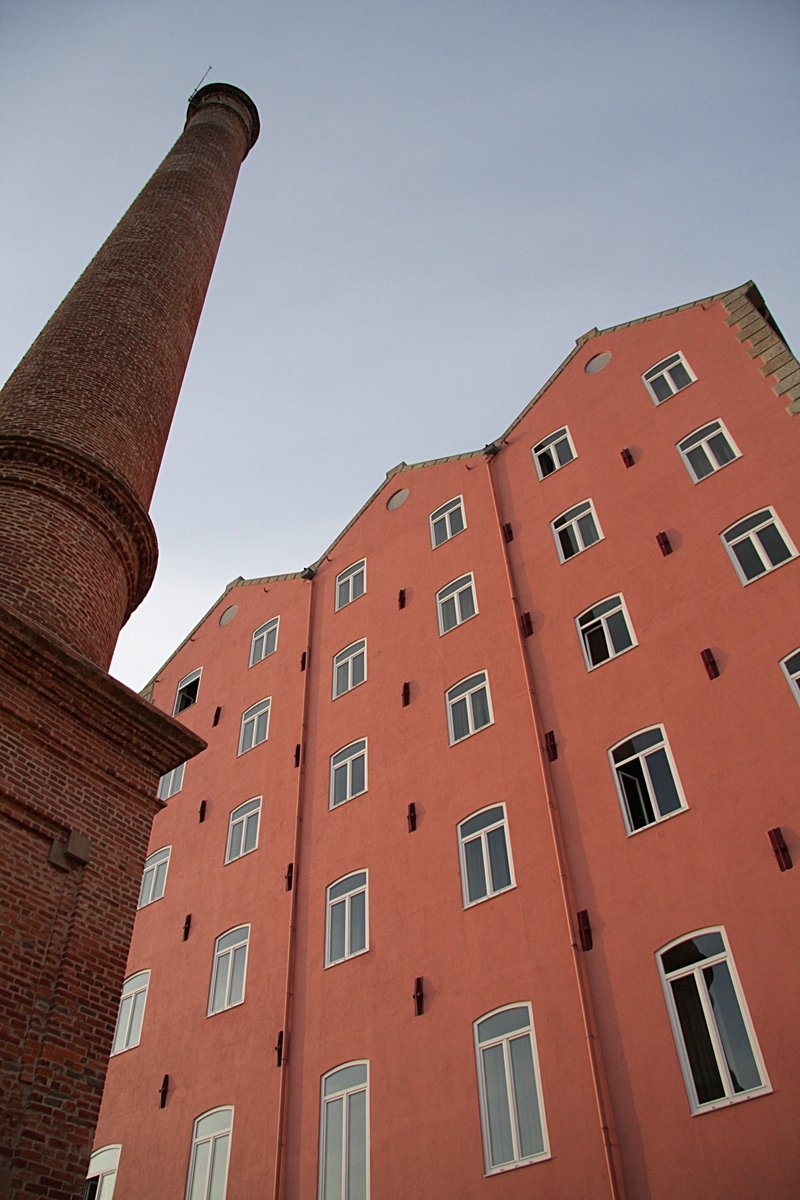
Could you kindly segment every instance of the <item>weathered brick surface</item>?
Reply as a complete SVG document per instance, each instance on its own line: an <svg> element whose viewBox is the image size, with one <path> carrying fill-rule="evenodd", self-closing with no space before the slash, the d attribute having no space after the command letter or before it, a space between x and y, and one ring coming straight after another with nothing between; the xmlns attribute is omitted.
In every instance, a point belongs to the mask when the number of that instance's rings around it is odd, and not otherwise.
<svg viewBox="0 0 800 1200"><path fill-rule="evenodd" d="M184 134L26 355L0 396L0 1120L0 1197L74 1200L81 1196L107 1063L159 775L202 750L204 742L105 674L121 625L147 592L156 565L156 541L146 513L241 161L258 135L258 117L248 97L225 85L211 85L193 97Z"/></svg>

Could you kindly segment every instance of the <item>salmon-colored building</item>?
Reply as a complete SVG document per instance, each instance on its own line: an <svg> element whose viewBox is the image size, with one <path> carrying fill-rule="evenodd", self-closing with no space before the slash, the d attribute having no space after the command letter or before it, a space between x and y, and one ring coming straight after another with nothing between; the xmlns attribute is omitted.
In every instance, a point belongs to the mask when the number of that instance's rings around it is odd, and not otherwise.
<svg viewBox="0 0 800 1200"><path fill-rule="evenodd" d="M508 431L479 451L395 469L311 569L233 583L154 679L151 700L209 742L202 755L164 777L141 893L87 1193L105 1200L265 1200L436 1198L694 1200L794 1200L800 1190L800 989L797 784L800 753L800 370L753 283L612 329L589 331Z"/></svg>

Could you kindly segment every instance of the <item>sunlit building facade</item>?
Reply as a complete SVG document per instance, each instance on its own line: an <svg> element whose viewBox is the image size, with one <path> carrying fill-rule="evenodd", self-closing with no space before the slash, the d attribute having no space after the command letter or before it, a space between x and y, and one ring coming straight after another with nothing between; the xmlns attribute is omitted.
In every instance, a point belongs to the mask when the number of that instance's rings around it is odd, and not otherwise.
<svg viewBox="0 0 800 1200"><path fill-rule="evenodd" d="M575 349L506 432L477 452L395 469L314 566L296 574L234 581L157 675L147 694L209 743L203 754L163 777L89 1179L88 1196L201 1200L380 1200L397 1197L692 1200L796 1197L800 1164L800 994L797 791L800 732L800 372L756 288L751 285L578 339Z"/></svg>

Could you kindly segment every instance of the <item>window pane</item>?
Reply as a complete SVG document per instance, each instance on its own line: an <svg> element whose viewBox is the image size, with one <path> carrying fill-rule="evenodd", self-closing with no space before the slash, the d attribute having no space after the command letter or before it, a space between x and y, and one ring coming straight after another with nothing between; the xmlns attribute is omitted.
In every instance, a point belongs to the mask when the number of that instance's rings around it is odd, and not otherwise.
<svg viewBox="0 0 800 1200"><path fill-rule="evenodd" d="M341 1200L342 1196L343 1108L344 1102L340 1099L327 1101L325 1108L323 1187L323 1200Z"/></svg>
<svg viewBox="0 0 800 1200"><path fill-rule="evenodd" d="M505 828L502 826L488 832L487 837L492 887L494 891L510 886L511 882L510 867L508 857L505 832Z"/></svg>
<svg viewBox="0 0 800 1200"><path fill-rule="evenodd" d="M230 955L228 954L219 957L216 961L216 965L211 1008L213 1012L221 1011L225 1006L225 1002L230 961Z"/></svg>
<svg viewBox="0 0 800 1200"><path fill-rule="evenodd" d="M690 975L673 981L671 985L687 1056L699 1103L706 1103L724 1096L724 1088L717 1064L702 1005L694 976Z"/></svg>
<svg viewBox="0 0 800 1200"><path fill-rule="evenodd" d="M668 370L676 390L680 390L692 382L691 377L682 362L678 361Z"/></svg>
<svg viewBox="0 0 800 1200"><path fill-rule="evenodd" d="M221 1109L206 1115L199 1119L196 1124L196 1137L210 1137L211 1135L229 1130L231 1121L231 1109Z"/></svg>
<svg viewBox="0 0 800 1200"><path fill-rule="evenodd" d="M344 1067L327 1076L324 1082L324 1094L328 1096L367 1083L367 1067L365 1063Z"/></svg>
<svg viewBox="0 0 800 1200"><path fill-rule="evenodd" d="M444 518L440 518L439 520L435 521L433 526L434 532L434 540L435 546L438 546L444 542L447 538L447 532L446 523Z"/></svg>
<svg viewBox="0 0 800 1200"><path fill-rule="evenodd" d="M136 993L133 998L133 1005L127 1044L131 1046L137 1045L140 1040L142 1023L146 997L146 990L141 990Z"/></svg>
<svg viewBox="0 0 800 1200"><path fill-rule="evenodd" d="M348 602L349 594L349 585L348 581L343 581L338 583L337 592L337 607L342 607Z"/></svg>
<svg viewBox="0 0 800 1200"><path fill-rule="evenodd" d="M336 683L335 690L337 695L340 695L348 689L349 663L341 664L336 667Z"/></svg>
<svg viewBox="0 0 800 1200"><path fill-rule="evenodd" d="M458 740L468 735L470 731L469 727L467 711L467 703L465 699L461 699L451 706L453 732L454 740Z"/></svg>
<svg viewBox="0 0 800 1200"><path fill-rule="evenodd" d="M783 538L776 527L771 524L758 531L757 536L772 565L776 566L792 557L791 553Z"/></svg>
<svg viewBox="0 0 800 1200"><path fill-rule="evenodd" d="M600 539L593 517L590 513L578 519L578 525L584 547L585 548L593 544Z"/></svg>
<svg viewBox="0 0 800 1200"><path fill-rule="evenodd" d="M480 813L462 823L459 828L461 837L464 838L477 832L498 821L503 820L503 810L501 806L496 806Z"/></svg>
<svg viewBox="0 0 800 1200"><path fill-rule="evenodd" d="M544 1144L536 1086L530 1034L510 1041L509 1046L520 1153L524 1157L541 1153L544 1149Z"/></svg>
<svg viewBox="0 0 800 1200"><path fill-rule="evenodd" d="M461 592L459 597L461 612L461 621L466 620L475 614L474 596L471 587Z"/></svg>
<svg viewBox="0 0 800 1200"><path fill-rule="evenodd" d="M554 461L552 451L548 449L537 455L542 476L546 477L557 469Z"/></svg>
<svg viewBox="0 0 800 1200"><path fill-rule="evenodd" d="M349 893L366 884L366 872L357 872L334 884L329 888L329 899L334 900Z"/></svg>
<svg viewBox="0 0 800 1200"><path fill-rule="evenodd" d="M704 446L698 446L689 451L686 456L693 469L695 475L698 480L702 479L711 474L713 470L713 466L706 451Z"/></svg>
<svg viewBox="0 0 800 1200"><path fill-rule="evenodd" d="M230 845L230 858L236 858L241 855L242 847L242 841L243 823L237 821L231 826Z"/></svg>
<svg viewBox="0 0 800 1200"><path fill-rule="evenodd" d="M354 599L359 597L364 594L364 586L365 578L363 570L362 570L352 577L352 598Z"/></svg>
<svg viewBox="0 0 800 1200"><path fill-rule="evenodd" d="M490 1163L494 1167L514 1160L514 1155L503 1052L502 1044L483 1050L481 1054L484 1074L490 1148Z"/></svg>
<svg viewBox="0 0 800 1200"><path fill-rule="evenodd" d="M455 627L457 623L456 618L455 598L450 597L441 605L442 623L442 629L446 632Z"/></svg>
<svg viewBox="0 0 800 1200"><path fill-rule="evenodd" d="M225 1134L215 1139L213 1143L210 1185L208 1191L208 1200L225 1200L225 1191L229 1136Z"/></svg>
<svg viewBox="0 0 800 1200"><path fill-rule="evenodd" d="M588 656L592 665L597 665L609 659L610 655L607 644L604 630L601 623L585 631L584 635Z"/></svg>
<svg viewBox="0 0 800 1200"><path fill-rule="evenodd" d="M462 511L460 505L451 511L449 515L450 519L451 535L452 536L464 529L464 524Z"/></svg>
<svg viewBox="0 0 800 1200"><path fill-rule="evenodd" d="M735 1092L739 1093L760 1086L762 1082L755 1060L727 963L721 962L703 970L703 975L710 998L725 1057Z"/></svg>
<svg viewBox="0 0 800 1200"><path fill-rule="evenodd" d="M666 400L673 394L670 386L665 376L661 375L656 377L650 381L650 385L656 396L659 402Z"/></svg>
<svg viewBox="0 0 800 1200"><path fill-rule="evenodd" d="M574 455L568 441L565 439L559 442L558 442L555 448L561 467L573 459Z"/></svg>
<svg viewBox="0 0 800 1200"><path fill-rule="evenodd" d="M343 958L345 954L345 913L346 901L341 901L336 904L332 905L330 915L330 940L329 957L332 962Z"/></svg>
<svg viewBox="0 0 800 1200"><path fill-rule="evenodd" d="M243 852L246 853L254 849L256 844L258 827L258 815L252 814L247 817L244 828L245 830Z"/></svg>
<svg viewBox="0 0 800 1200"><path fill-rule="evenodd" d="M711 933L688 939L673 947L661 955L664 970L668 973L690 966L724 951L724 944L721 935L717 933Z"/></svg>
<svg viewBox="0 0 800 1200"><path fill-rule="evenodd" d="M350 954L355 953L365 948L366 944L366 893L362 891L352 896L350 903Z"/></svg>
<svg viewBox="0 0 800 1200"><path fill-rule="evenodd" d="M481 1043L503 1036L508 1033L528 1027L530 1023L530 1014L527 1007L519 1006L495 1014L483 1020L478 1023L478 1038Z"/></svg>
<svg viewBox="0 0 800 1200"><path fill-rule="evenodd" d="M490 720L487 692L485 688L482 688L471 695L473 722L476 730L481 728L489 724Z"/></svg>
<svg viewBox="0 0 800 1200"><path fill-rule="evenodd" d="M618 774L624 793L631 829L637 830L651 824L655 819L649 794L646 786L642 764L638 759L618 769Z"/></svg>
<svg viewBox="0 0 800 1200"><path fill-rule="evenodd" d="M607 619L608 627L615 652L619 653L632 645L632 639L622 610L611 614Z"/></svg>
<svg viewBox="0 0 800 1200"><path fill-rule="evenodd" d="M741 566L745 577L748 581L755 578L766 571L766 567L761 560L751 540L748 538L732 547L733 551Z"/></svg>
<svg viewBox="0 0 800 1200"><path fill-rule="evenodd" d="M664 816L681 808L681 801L677 791L668 758L664 749L660 748L647 755L645 760L650 777L660 815Z"/></svg>
<svg viewBox="0 0 800 1200"><path fill-rule="evenodd" d="M364 755L360 755L351 762L351 791L354 796L364 791L365 787L365 767L366 761Z"/></svg>
<svg viewBox="0 0 800 1200"><path fill-rule="evenodd" d="M113 1051L116 1052L126 1047L127 1043L128 1028L130 1015L133 1002L131 996L124 996L121 1001L114 1040L113 1047Z"/></svg>
<svg viewBox="0 0 800 1200"><path fill-rule="evenodd" d="M336 768L334 772L334 788L333 801L335 805L344 801L347 797L347 766L343 765Z"/></svg>
<svg viewBox="0 0 800 1200"><path fill-rule="evenodd" d="M367 1175L366 1152L366 1091L360 1091L348 1096L347 1194L347 1200L366 1200L366 1179Z"/></svg>
<svg viewBox="0 0 800 1200"><path fill-rule="evenodd" d="M255 722L251 720L249 720L244 723L242 735L242 753L252 748L253 742L253 737Z"/></svg>
<svg viewBox="0 0 800 1200"><path fill-rule="evenodd" d="M484 898L487 894L483 851L480 838L478 836L464 845L464 854L466 867L468 900L471 902Z"/></svg>
<svg viewBox="0 0 800 1200"><path fill-rule="evenodd" d="M211 1144L208 1140L195 1145L191 1186L189 1200L206 1200L206 1186Z"/></svg>
<svg viewBox="0 0 800 1200"><path fill-rule="evenodd" d="M567 559L575 555L579 549L577 539L572 527L570 527L558 531L558 536L562 551L563 558Z"/></svg>
<svg viewBox="0 0 800 1200"><path fill-rule="evenodd" d="M735 459L735 455L725 436L720 432L711 437L708 442L708 446L719 466L725 465Z"/></svg>
<svg viewBox="0 0 800 1200"><path fill-rule="evenodd" d="M352 686L356 686L365 680L365 657L363 653L359 653L352 661Z"/></svg>
<svg viewBox="0 0 800 1200"><path fill-rule="evenodd" d="M268 711L264 711L257 716L256 727L256 734L255 739L257 743L263 742L267 736Z"/></svg>
<svg viewBox="0 0 800 1200"><path fill-rule="evenodd" d="M229 995L229 1004L236 1004L242 1001L244 989L244 978L246 959L246 946L239 946L233 953L232 975L231 979Z"/></svg>

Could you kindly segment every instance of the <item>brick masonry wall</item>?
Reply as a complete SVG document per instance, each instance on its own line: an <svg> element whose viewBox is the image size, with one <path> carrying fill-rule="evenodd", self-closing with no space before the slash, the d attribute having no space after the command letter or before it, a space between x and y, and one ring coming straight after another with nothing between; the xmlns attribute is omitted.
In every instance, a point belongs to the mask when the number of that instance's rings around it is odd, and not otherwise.
<svg viewBox="0 0 800 1200"><path fill-rule="evenodd" d="M155 798L158 776L202 747L201 741L107 676L25 630L22 624L0 613L0 952L3 964L0 993L0 1195L65 1200L81 1196L114 1027L137 896L152 818L159 805Z"/></svg>

